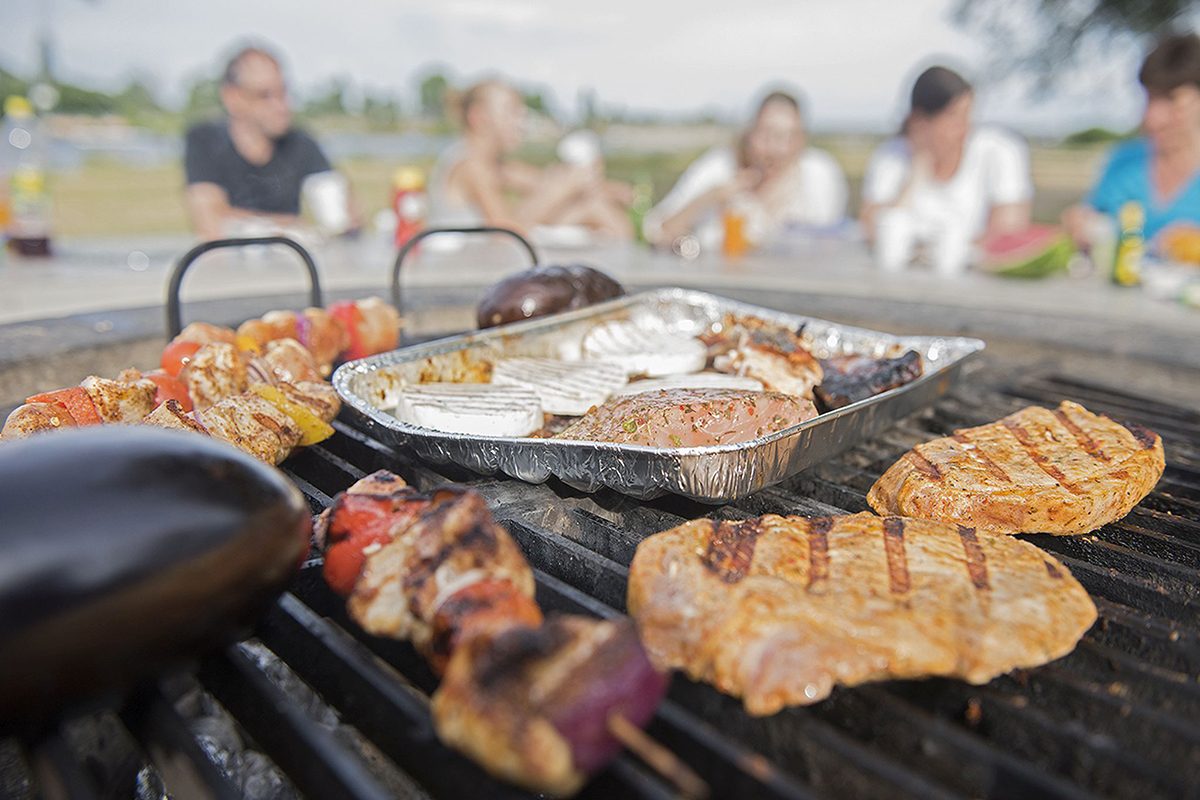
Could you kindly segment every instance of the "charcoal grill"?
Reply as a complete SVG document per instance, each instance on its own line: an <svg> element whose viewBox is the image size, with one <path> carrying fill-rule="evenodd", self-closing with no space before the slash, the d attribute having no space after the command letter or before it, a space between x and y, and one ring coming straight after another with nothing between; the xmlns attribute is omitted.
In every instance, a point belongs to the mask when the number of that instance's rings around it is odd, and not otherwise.
<svg viewBox="0 0 1200 800"><path fill-rule="evenodd" d="M290 459L283 467L318 513L339 492L370 471L388 467L422 489L449 481L467 482L485 495L535 567L538 599L545 609L606 617L623 613L627 568L637 543L647 535L700 515L740 518L767 513L839 513L865 510L867 488L899 454L917 442L997 418L1032 402L1052 405L1070 397L1097 411L1150 427L1164 437L1167 472L1153 493L1123 520L1083 537L1026 536L1064 562L1094 598L1101 618L1070 656L1038 669L1020 670L978 688L953 680L890 682L837 691L823 703L757 719L744 714L739 702L679 676L648 731L706 779L715 797L1080 798L1098 796L1151 798L1200 797L1200 413L1053 373L1009 379L994 359L938 403L836 459L732 505L715 509L672 496L644 503L608 491L588 496L556 483L537 486L428 466L339 420L335 437ZM436 680L409 644L368 637L346 618L342 603L324 586L314 559L261 623L254 638L201 661L185 675L231 715L250 745L266 754L301 794L315 798L377 798L398 794L396 774L413 793L439 797L525 797L436 742L427 703ZM116 707L115 725L128 735L131 762L118 789L103 785L95 756L80 748L67 721L39 738L0 743L0 794L115 797L143 790L147 773L173 796L243 797L203 748L181 709L176 675L135 691ZM627 754L588 784L581 798L669 798L673 788ZM290 687L261 656L269 651L294 674ZM295 685L300 682L322 702L299 702Z"/></svg>

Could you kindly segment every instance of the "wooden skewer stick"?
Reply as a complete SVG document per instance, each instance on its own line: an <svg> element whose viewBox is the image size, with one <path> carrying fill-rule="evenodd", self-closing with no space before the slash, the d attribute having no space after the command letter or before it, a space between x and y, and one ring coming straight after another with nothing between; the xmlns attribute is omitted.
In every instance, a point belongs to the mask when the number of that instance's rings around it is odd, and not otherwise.
<svg viewBox="0 0 1200 800"><path fill-rule="evenodd" d="M709 787L698 775L672 752L622 715L615 712L609 716L607 722L608 731L626 748L676 787L680 796L689 800L703 800L709 796Z"/></svg>

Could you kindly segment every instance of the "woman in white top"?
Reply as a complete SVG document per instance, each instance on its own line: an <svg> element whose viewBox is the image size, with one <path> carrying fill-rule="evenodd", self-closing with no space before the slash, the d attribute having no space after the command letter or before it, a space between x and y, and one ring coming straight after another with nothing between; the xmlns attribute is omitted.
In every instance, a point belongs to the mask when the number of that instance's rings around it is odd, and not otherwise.
<svg viewBox="0 0 1200 800"><path fill-rule="evenodd" d="M974 93L969 83L950 69L935 66L923 71L912 88L911 109L899 136L886 141L872 156L864 178L861 222L881 267L892 270L905 268L923 249L937 271L949 275L966 268L973 244L987 237L1020 230L1028 226L1033 192L1027 146L1018 137L997 128L970 125Z"/></svg>
<svg viewBox="0 0 1200 800"><path fill-rule="evenodd" d="M526 111L522 98L511 86L496 80L486 80L466 90L460 106L464 136L441 153L430 180L430 222L439 225L469 225L486 224L505 227L526 233L538 225L579 225L611 237L630 239L633 230L626 209L631 191L627 185L606 181L600 160L586 165L555 164L543 169L511 158L511 154L522 144Z"/></svg>
<svg viewBox="0 0 1200 800"><path fill-rule="evenodd" d="M752 245L763 245L788 225L831 227L844 219L848 191L844 174L835 160L825 152L806 146L807 138L798 100L785 92L774 91L764 97L738 147L716 147L703 155L687 169L666 197L645 216L644 234L651 243L666 247L688 233L696 236L703 248L720 247L724 234L722 214L733 206L745 219L745 235Z"/></svg>

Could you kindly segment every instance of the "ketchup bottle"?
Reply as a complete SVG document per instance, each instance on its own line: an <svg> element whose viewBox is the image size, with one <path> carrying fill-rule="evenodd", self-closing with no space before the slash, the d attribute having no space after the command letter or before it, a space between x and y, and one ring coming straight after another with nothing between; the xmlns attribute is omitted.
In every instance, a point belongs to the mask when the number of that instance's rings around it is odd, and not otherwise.
<svg viewBox="0 0 1200 800"><path fill-rule="evenodd" d="M425 176L418 167L402 167L396 171L393 180L392 207L396 215L395 244L398 248L403 245L424 227L427 208L427 201L425 191Z"/></svg>

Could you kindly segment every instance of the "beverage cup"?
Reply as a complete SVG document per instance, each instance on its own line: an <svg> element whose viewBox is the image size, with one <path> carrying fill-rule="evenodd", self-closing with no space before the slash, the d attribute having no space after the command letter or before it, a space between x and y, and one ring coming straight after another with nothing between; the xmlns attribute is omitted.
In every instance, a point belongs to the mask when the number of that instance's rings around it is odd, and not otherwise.
<svg viewBox="0 0 1200 800"><path fill-rule="evenodd" d="M307 176L302 186L302 197L317 227L326 235L338 235L349 229L351 223L349 213L349 185L345 176L335 171L326 171Z"/></svg>
<svg viewBox="0 0 1200 800"><path fill-rule="evenodd" d="M911 261L916 247L916 226L911 214L905 209L894 208L881 211L876 224L875 249L875 262L882 271L892 273L903 271Z"/></svg>
<svg viewBox="0 0 1200 800"><path fill-rule="evenodd" d="M564 164L583 167L588 167L596 164L601 159L601 147L599 137L591 130L576 130L564 136L559 142L556 149L558 157Z"/></svg>
<svg viewBox="0 0 1200 800"><path fill-rule="evenodd" d="M952 277L963 273L967 268L971 252L970 236L964 226L956 225L948 225L941 228L935 235L931 244L932 265L936 274L945 277Z"/></svg>

